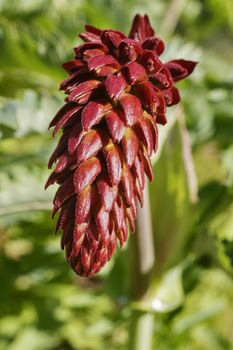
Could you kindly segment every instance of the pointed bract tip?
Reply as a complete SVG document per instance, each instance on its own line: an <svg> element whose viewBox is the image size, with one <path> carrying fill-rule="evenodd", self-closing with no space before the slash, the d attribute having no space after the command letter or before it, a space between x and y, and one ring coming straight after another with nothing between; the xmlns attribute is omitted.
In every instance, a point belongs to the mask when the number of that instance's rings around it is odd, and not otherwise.
<svg viewBox="0 0 233 350"><path fill-rule="evenodd" d="M144 16L139 14L136 14L133 20L132 26L128 37L133 38L133 39L142 43L149 37L153 36L155 34L154 30L151 25L150 22L148 15L145 14Z"/></svg>

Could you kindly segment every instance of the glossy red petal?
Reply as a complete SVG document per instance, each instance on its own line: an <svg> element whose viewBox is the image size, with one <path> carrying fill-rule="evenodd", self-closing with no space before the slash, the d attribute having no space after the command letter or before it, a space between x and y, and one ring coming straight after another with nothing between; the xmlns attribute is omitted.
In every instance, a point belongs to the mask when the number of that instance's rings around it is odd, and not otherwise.
<svg viewBox="0 0 233 350"><path fill-rule="evenodd" d="M137 155L138 151L139 142L137 137L135 133L131 128L127 128L123 138L122 141L122 145L124 156L125 156L126 164L130 167L132 166L134 162Z"/></svg>
<svg viewBox="0 0 233 350"><path fill-rule="evenodd" d="M158 128L156 122L156 121L153 116L147 113L146 116L147 121L150 123L151 130L153 134L153 138L154 142L153 141L154 147L153 151L156 152L158 148Z"/></svg>
<svg viewBox="0 0 233 350"><path fill-rule="evenodd" d="M138 180L137 178L135 181L134 187L135 185L135 193L140 203L141 207L143 207L144 203L143 192Z"/></svg>
<svg viewBox="0 0 233 350"><path fill-rule="evenodd" d="M114 110L110 111L106 114L105 115L105 120L106 120L109 132L114 142L118 142L119 143L124 135L125 131L125 125L119 116Z"/></svg>
<svg viewBox="0 0 233 350"><path fill-rule="evenodd" d="M87 240L88 240L91 251L92 257L96 253L98 249L100 244L99 239L99 233L98 233L96 225L93 223L94 224L90 224L88 229L86 233Z"/></svg>
<svg viewBox="0 0 233 350"><path fill-rule="evenodd" d="M131 207L127 208L126 209L126 215L132 232L132 234L135 230L135 216L133 211Z"/></svg>
<svg viewBox="0 0 233 350"><path fill-rule="evenodd" d="M106 78L114 74L118 71L118 69L112 66L108 65L104 66L103 66L99 68L99 69L95 71L95 74L100 78Z"/></svg>
<svg viewBox="0 0 233 350"><path fill-rule="evenodd" d="M161 70L160 70L155 74L153 76L153 83L158 87L161 89L167 89L172 87L173 85L173 79L168 68L164 66L163 66Z"/></svg>
<svg viewBox="0 0 233 350"><path fill-rule="evenodd" d="M170 88L172 89L163 90L162 92L166 102L166 105L169 106L175 105L179 103L180 101L180 97L178 89L175 87Z"/></svg>
<svg viewBox="0 0 233 350"><path fill-rule="evenodd" d="M144 168L142 163L138 156L136 156L134 162L132 169L132 172L135 178L137 178L140 184L141 188L144 188L145 182Z"/></svg>
<svg viewBox="0 0 233 350"><path fill-rule="evenodd" d="M156 112L156 122L160 124L165 125L167 123L166 114L166 102L164 97L161 91L161 90L158 89L156 90L159 98L159 104L158 108Z"/></svg>
<svg viewBox="0 0 233 350"><path fill-rule="evenodd" d="M106 233L108 232L109 226L109 214L105 209L103 206L102 208L95 213L95 215L94 215L97 228L100 233L101 237L105 238Z"/></svg>
<svg viewBox="0 0 233 350"><path fill-rule="evenodd" d="M135 83L140 83L147 80L148 79L146 71L142 65L138 63L133 61L124 66L122 71L125 77L127 82L132 85L137 84Z"/></svg>
<svg viewBox="0 0 233 350"><path fill-rule="evenodd" d="M61 211L60 212L60 216L61 218L59 219L60 223L60 227L63 229L68 226L71 225L71 227L74 223L75 219L75 206L76 200L75 196L73 196L69 198L62 207ZM62 245L62 250L64 247L64 245ZM64 240L63 241L65 244Z"/></svg>
<svg viewBox="0 0 233 350"><path fill-rule="evenodd" d="M134 40L129 38L125 38L127 39L122 40L119 46L119 54L121 58L121 59L126 60L135 61L143 52L142 48L140 44Z"/></svg>
<svg viewBox="0 0 233 350"><path fill-rule="evenodd" d="M132 175L126 164L123 169L121 180L121 188L124 196L126 200L127 205L129 205L129 207L132 203L132 198L134 195L134 183Z"/></svg>
<svg viewBox="0 0 233 350"><path fill-rule="evenodd" d="M198 62L180 59L176 60L173 60L166 63L165 65L169 70L174 81L178 81L185 78L186 77L192 73Z"/></svg>
<svg viewBox="0 0 233 350"><path fill-rule="evenodd" d="M72 112L76 109L81 109L79 108L81 107L74 103L66 103L56 114L54 118L52 120L49 125L49 128L54 127L67 113L71 113Z"/></svg>
<svg viewBox="0 0 233 350"><path fill-rule="evenodd" d="M49 160L48 164L48 168L50 169L54 163L58 158L61 154L67 150L67 142L69 135L66 133L65 135L64 133L59 141L57 146L53 152Z"/></svg>
<svg viewBox="0 0 233 350"><path fill-rule="evenodd" d="M100 29L96 28L95 27L90 25L86 25L85 27L86 31L85 33L82 33L79 35L84 41L89 42L93 42L95 43L100 41L100 36L102 31Z"/></svg>
<svg viewBox="0 0 233 350"><path fill-rule="evenodd" d="M104 178L101 178L97 180L97 185L98 191L101 201L104 206L106 211L109 212L112 210L112 207L118 193L118 190L116 186L111 187L108 183Z"/></svg>
<svg viewBox="0 0 233 350"><path fill-rule="evenodd" d="M96 252L95 259L95 261L97 262L96 267L94 263L95 269L95 271L99 271L101 267L102 268L105 265L108 260L108 252L106 244L105 246L104 246Z"/></svg>
<svg viewBox="0 0 233 350"><path fill-rule="evenodd" d="M150 181L154 180L153 179L153 170L151 162L149 157L146 151L147 150L142 150L144 151L140 151L139 155L141 163L142 162L144 169L145 172Z"/></svg>
<svg viewBox="0 0 233 350"><path fill-rule="evenodd" d="M103 146L100 134L97 130L89 130L84 136L79 144L77 148L77 163L79 163L88 159L98 154L102 147Z"/></svg>
<svg viewBox="0 0 233 350"><path fill-rule="evenodd" d="M120 98L119 102L121 107L123 111L123 113L122 115L126 124L126 125L131 126L135 124L141 116L143 113L140 101L136 96L129 94L125 94Z"/></svg>
<svg viewBox="0 0 233 350"><path fill-rule="evenodd" d="M98 42L88 42L81 45L80 45L74 49L76 56L76 58L83 58L83 54L84 54L86 50L95 49L100 49L104 51L105 52L107 52L107 49L102 43Z"/></svg>
<svg viewBox="0 0 233 350"><path fill-rule="evenodd" d="M88 62L88 66L90 70L96 70L96 71L100 68L104 66L109 66L107 65L114 67L112 68L119 69L120 67L120 66L118 62L113 56L109 55L99 55L101 56L96 56L91 58Z"/></svg>
<svg viewBox="0 0 233 350"><path fill-rule="evenodd" d="M99 49L88 49L90 50L86 50L83 54L83 60L88 61L92 58L96 56L105 55L105 52L103 50Z"/></svg>
<svg viewBox="0 0 233 350"><path fill-rule="evenodd" d="M56 166L54 171L57 173L62 172L65 168L69 162L70 160L69 154L68 151L64 153L58 158Z"/></svg>
<svg viewBox="0 0 233 350"><path fill-rule="evenodd" d="M154 136L154 135L152 127L151 122L145 118L142 118L137 122L139 134L139 139L143 142L146 147L149 156L151 156L153 151L155 148L154 141L155 143Z"/></svg>
<svg viewBox="0 0 233 350"><path fill-rule="evenodd" d="M162 54L165 48L164 42L159 38L157 37L149 37L144 41L142 45L143 49L151 50L156 52L158 56Z"/></svg>
<svg viewBox="0 0 233 350"><path fill-rule="evenodd" d="M70 102L73 102L82 103L82 104L87 102L93 90L94 90L102 84L100 81L96 80L89 80L79 84L78 86L73 89L68 98L69 103Z"/></svg>
<svg viewBox="0 0 233 350"><path fill-rule="evenodd" d="M91 74L93 74L89 72L86 67L83 68L78 70L73 73L63 81L60 85L60 90L65 90L66 93L70 93L75 87L78 84L84 81L89 78L91 78Z"/></svg>
<svg viewBox="0 0 233 350"><path fill-rule="evenodd" d="M141 57L139 62L145 69L148 76L151 76L158 72L163 66L162 62L160 60L157 56L153 51L146 50L142 56Z"/></svg>
<svg viewBox="0 0 233 350"><path fill-rule="evenodd" d="M54 122L55 124L56 122L55 127L53 132L53 136L55 136L59 130L60 129L64 127L69 122L71 118L75 118L73 117L79 118L79 112L80 112L82 108L81 106L73 105L72 104L65 112L65 107L64 110L60 110L56 116L56 120L54 119L50 125L50 127L53 126Z"/></svg>
<svg viewBox="0 0 233 350"><path fill-rule="evenodd" d="M127 87L127 83L123 75L119 73L118 75L111 75L107 78L105 82L105 86L107 91L108 96L112 99L118 99L119 97L126 88Z"/></svg>
<svg viewBox="0 0 233 350"><path fill-rule="evenodd" d="M69 61L63 64L62 66L67 72L71 74L76 72L81 69L81 70L86 67L85 66L82 60L76 59Z"/></svg>
<svg viewBox="0 0 233 350"><path fill-rule="evenodd" d="M74 153L82 138L84 133L83 128L82 130L81 119L80 122L75 125L72 129L69 134L68 145L68 149L70 153L70 154Z"/></svg>
<svg viewBox="0 0 233 350"><path fill-rule="evenodd" d="M120 180L122 172L122 168L121 159L117 148L113 143L109 143L108 145L104 147L103 151L106 162L107 167L110 181L113 186L118 184Z"/></svg>
<svg viewBox="0 0 233 350"><path fill-rule="evenodd" d="M87 186L87 187L82 190L84 191L79 192L77 196L76 204L75 217L75 223L77 224L81 224L88 220L91 208L91 186Z"/></svg>
<svg viewBox="0 0 233 350"><path fill-rule="evenodd" d="M72 179L72 177L69 177L66 181L61 184L56 193L54 200L54 205L53 214L54 214L59 210L61 206L69 197L73 195L74 191L74 187Z"/></svg>
<svg viewBox="0 0 233 350"><path fill-rule="evenodd" d="M142 16L138 14L134 17L134 18L130 33L129 32L129 37L141 43L143 43L147 38L152 36L154 35L154 31L150 24L150 23L149 19L147 15Z"/></svg>
<svg viewBox="0 0 233 350"><path fill-rule="evenodd" d="M50 186L55 183L57 182L58 184L58 180L61 176L61 174L53 172L52 172L48 179L47 180L45 186L45 190Z"/></svg>
<svg viewBox="0 0 233 350"><path fill-rule="evenodd" d="M111 109L112 109L112 107L110 103L105 103L95 102L91 101L85 106L82 112L82 116L81 117L83 129L86 131L96 124L99 123L103 116L105 112L106 112Z"/></svg>
<svg viewBox="0 0 233 350"><path fill-rule="evenodd" d="M82 264L82 268L83 270L84 276L88 276L91 268L91 255L89 253L89 247L86 247L85 244L83 244L80 251L80 259Z"/></svg>
<svg viewBox="0 0 233 350"><path fill-rule="evenodd" d="M156 113L160 104L160 100L158 94L154 88L153 84L149 81L142 84L140 84L135 87L135 91L143 106L145 108L150 112L152 113Z"/></svg>
<svg viewBox="0 0 233 350"><path fill-rule="evenodd" d="M80 164L74 175L74 183L75 191L78 193L82 191L86 186L90 185L94 181L101 171L101 164L99 159L95 157L94 157L87 160Z"/></svg>
<svg viewBox="0 0 233 350"><path fill-rule="evenodd" d="M117 49L122 40L126 38L126 36L122 33L118 31L114 30L104 30L101 34L101 39L104 44L111 50L112 48L112 50Z"/></svg>
<svg viewBox="0 0 233 350"><path fill-rule="evenodd" d="M121 234L121 231L124 224L123 223L125 220L125 216L124 212L123 207L118 205L117 201L115 201L113 207L113 214L117 231L116 232L117 236L120 241L120 243L121 247L122 247L125 241L124 235Z"/></svg>

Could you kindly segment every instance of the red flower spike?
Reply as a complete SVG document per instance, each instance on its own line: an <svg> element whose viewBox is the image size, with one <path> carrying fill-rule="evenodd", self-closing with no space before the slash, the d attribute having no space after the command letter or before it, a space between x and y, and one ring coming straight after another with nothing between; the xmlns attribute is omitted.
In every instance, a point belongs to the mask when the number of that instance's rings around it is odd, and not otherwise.
<svg viewBox="0 0 233 350"><path fill-rule="evenodd" d="M56 233L60 227L63 232L60 246L66 250L66 257L71 266L77 274L87 277L95 275L113 255L119 240L121 248L128 237L128 223L133 233L135 226L135 221L137 214L137 201L143 206L143 189L145 185L145 173L151 182L153 173L150 157L158 148L158 134L157 123L166 124L166 108L180 102L180 95L175 83L192 73L197 63L185 60L173 60L164 64L159 58L165 47L163 41L156 36L147 16L136 15L128 38L117 30L103 30L87 25L86 32L79 34L85 43L74 48L75 56L73 60L62 65L69 75L61 84L60 88L67 94L66 103L58 112L49 125L54 128L54 136L60 129L63 133L60 140L49 161L49 169L55 164L55 168L46 183L46 187L56 182L59 186L54 199L53 215L60 212L55 229Z"/></svg>

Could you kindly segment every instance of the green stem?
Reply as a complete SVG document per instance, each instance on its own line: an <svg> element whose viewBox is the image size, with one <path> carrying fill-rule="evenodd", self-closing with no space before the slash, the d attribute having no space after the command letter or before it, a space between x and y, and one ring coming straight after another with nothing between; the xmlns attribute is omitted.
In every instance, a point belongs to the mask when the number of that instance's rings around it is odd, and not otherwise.
<svg viewBox="0 0 233 350"><path fill-rule="evenodd" d="M131 239L132 255L132 275L131 292L132 300L140 303L140 301L145 301L151 284L151 275L155 260L154 246L153 241L153 234L151 216L148 184L147 182L144 191L144 206L138 210L137 224L135 236ZM129 350L151 350L152 348L153 330L154 318L152 314L133 309L130 328L130 333Z"/></svg>
<svg viewBox="0 0 233 350"><path fill-rule="evenodd" d="M190 137L189 132L187 129L186 124L184 110L181 104L180 104L178 108L178 123L180 130L182 145L182 150L183 160L188 188L190 201L193 204L197 203L198 199L198 182L192 153L192 149Z"/></svg>
<svg viewBox="0 0 233 350"><path fill-rule="evenodd" d="M132 249L132 274L131 295L134 301L135 300L145 299L147 293L150 285L151 277L151 273L154 265L155 259L154 247L153 240L153 230L152 225L150 204L148 183L146 182L144 193L144 204L143 208L138 208L138 212L136 224L136 232L131 241Z"/></svg>
<svg viewBox="0 0 233 350"><path fill-rule="evenodd" d="M161 37L166 39L170 37L173 33L178 23L183 11L185 6L188 3L184 0L171 0L171 1L167 9L165 16L161 25L160 32Z"/></svg>
<svg viewBox="0 0 233 350"><path fill-rule="evenodd" d="M130 339L129 350L152 350L153 348L153 337L154 315L150 313L141 312L141 311L134 310L133 313L131 323L130 335Z"/></svg>

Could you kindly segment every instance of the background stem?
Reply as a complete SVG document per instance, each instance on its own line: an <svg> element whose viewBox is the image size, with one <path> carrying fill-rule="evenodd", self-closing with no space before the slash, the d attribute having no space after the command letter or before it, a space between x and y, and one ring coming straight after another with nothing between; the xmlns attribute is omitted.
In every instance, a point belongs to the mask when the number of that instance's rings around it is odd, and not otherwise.
<svg viewBox="0 0 233 350"><path fill-rule="evenodd" d="M131 320L130 339L130 343L129 350L152 350L153 338L154 315L150 313L147 313L136 310L133 310L132 318Z"/></svg>
<svg viewBox="0 0 233 350"><path fill-rule="evenodd" d="M171 0L160 28L160 36L164 39L166 39L172 35L179 21L180 17L182 14L186 1L184 0Z"/></svg>
<svg viewBox="0 0 233 350"><path fill-rule="evenodd" d="M153 231L152 226L150 204L148 182L146 182L144 193L144 204L143 208L139 208L136 224L136 231L135 236L131 238L132 258L132 275L131 292L132 300L139 302L145 300L147 296L151 282L151 274L155 260L155 256L153 238ZM153 314L133 309L132 313L130 329L130 343L129 350L152 350L153 328L154 318Z"/></svg>
<svg viewBox="0 0 233 350"><path fill-rule="evenodd" d="M184 110L182 106L182 104L181 103L178 107L178 123L180 130L182 144L183 160L184 165L185 169L190 201L193 204L197 203L198 199L198 182L192 153L192 149L190 137L188 130L187 130L185 117Z"/></svg>
<svg viewBox="0 0 233 350"><path fill-rule="evenodd" d="M138 208L138 214L136 222L136 232L131 241L132 247L132 261L133 267L132 276L131 295L134 300L139 300L145 298L150 285L151 273L155 260L155 256L153 240L153 230L152 225L148 182L146 181L144 192L144 204L143 208Z"/></svg>

